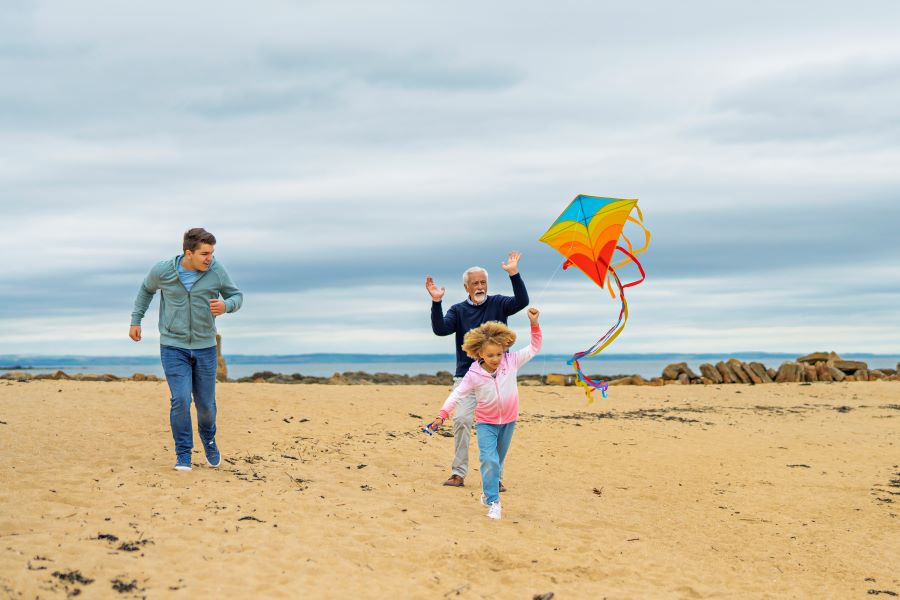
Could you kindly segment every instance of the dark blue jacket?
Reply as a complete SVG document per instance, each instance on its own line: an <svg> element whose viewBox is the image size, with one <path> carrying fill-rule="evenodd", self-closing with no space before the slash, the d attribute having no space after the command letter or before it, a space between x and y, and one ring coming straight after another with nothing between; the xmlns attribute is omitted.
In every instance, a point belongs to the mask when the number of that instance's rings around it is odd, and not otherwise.
<svg viewBox="0 0 900 600"><path fill-rule="evenodd" d="M441 301L432 302L431 318L433 331L436 335L445 336L455 333L457 365L455 376L460 378L465 375L473 361L461 348L465 334L472 329L488 321L499 321L505 324L508 317L527 307L529 299L525 285L519 273L510 277L514 297L499 295L488 295L483 303L476 306L465 300L453 305L444 317Z"/></svg>

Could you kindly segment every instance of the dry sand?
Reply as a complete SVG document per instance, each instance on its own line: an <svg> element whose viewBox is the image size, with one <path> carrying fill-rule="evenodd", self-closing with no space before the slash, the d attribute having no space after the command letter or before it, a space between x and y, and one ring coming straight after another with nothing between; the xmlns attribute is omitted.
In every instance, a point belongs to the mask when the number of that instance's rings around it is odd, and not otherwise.
<svg viewBox="0 0 900 600"><path fill-rule="evenodd" d="M227 462L213 470L195 450L193 472L175 472L166 383L10 382L0 381L0 595L12 598L60 598L80 590L85 597L214 598L528 598L553 591L555 598L855 598L900 595L900 382L807 385L619 387L590 406L575 388L522 387L522 414L507 461L502 522L490 521L478 501L477 446L471 445L472 471L462 489L443 487L452 453L452 438L423 435L418 427L436 413L448 390L437 386L328 386L220 384L218 440Z"/></svg>

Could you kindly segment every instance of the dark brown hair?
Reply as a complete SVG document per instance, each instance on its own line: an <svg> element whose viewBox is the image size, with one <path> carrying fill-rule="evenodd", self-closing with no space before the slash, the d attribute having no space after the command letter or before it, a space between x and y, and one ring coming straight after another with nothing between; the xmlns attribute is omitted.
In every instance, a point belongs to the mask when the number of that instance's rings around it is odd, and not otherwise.
<svg viewBox="0 0 900 600"><path fill-rule="evenodd" d="M202 228L192 228L185 232L183 240L183 250L188 251L195 252L198 247L202 244L216 245L216 239L214 235Z"/></svg>

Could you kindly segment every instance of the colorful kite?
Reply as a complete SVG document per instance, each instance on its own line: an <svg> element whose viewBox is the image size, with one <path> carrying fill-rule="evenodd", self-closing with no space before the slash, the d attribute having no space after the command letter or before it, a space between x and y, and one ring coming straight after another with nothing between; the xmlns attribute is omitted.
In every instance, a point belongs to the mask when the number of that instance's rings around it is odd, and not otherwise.
<svg viewBox="0 0 900 600"><path fill-rule="evenodd" d="M636 199L619 199L579 195L570 204L539 240L558 250L566 259L563 269L575 266L602 288L612 278L615 282L621 302L621 308L618 320L590 349L574 354L568 362L574 368L577 378L576 383L585 389L589 403L593 401L591 392L598 388L605 395L606 382L596 382L582 372L579 362L582 358L595 356L607 347L623 330L628 317L628 308L623 289L641 283L645 277L644 271L635 255L645 251L649 245L650 233L643 224L643 217ZM623 230L627 222L637 225L644 233L644 245L636 250ZM640 279L623 284L616 270L633 262L640 273ZM607 288L614 299L615 291L611 283ZM636 211L637 218L630 215ZM618 257L619 262L612 262Z"/></svg>

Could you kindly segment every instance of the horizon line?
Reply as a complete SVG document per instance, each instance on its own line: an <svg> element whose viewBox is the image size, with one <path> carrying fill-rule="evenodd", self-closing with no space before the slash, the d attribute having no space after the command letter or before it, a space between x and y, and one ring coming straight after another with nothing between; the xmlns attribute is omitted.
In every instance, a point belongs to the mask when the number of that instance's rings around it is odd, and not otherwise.
<svg viewBox="0 0 900 600"><path fill-rule="evenodd" d="M312 352L308 353L276 354L242 354L224 353L224 358L243 359L254 358L277 359L317 358L376 358L380 359L401 358L441 359L454 358L455 353L365 353ZM799 357L820 352L763 351L743 350L742 351L666 352L610 352L593 358L614 357L637 357L656 358L678 356L693 357L716 356L740 356L744 355L780 357L785 356L795 356ZM10 353L0 355L0 360L21 359L26 358L45 359L49 358L62 359L159 359L158 353L133 355L99 354ZM900 356L900 351L893 353L851 352L835 352L840 356L846 355L863 356ZM571 357L572 353L547 352L540 355L546 357Z"/></svg>

